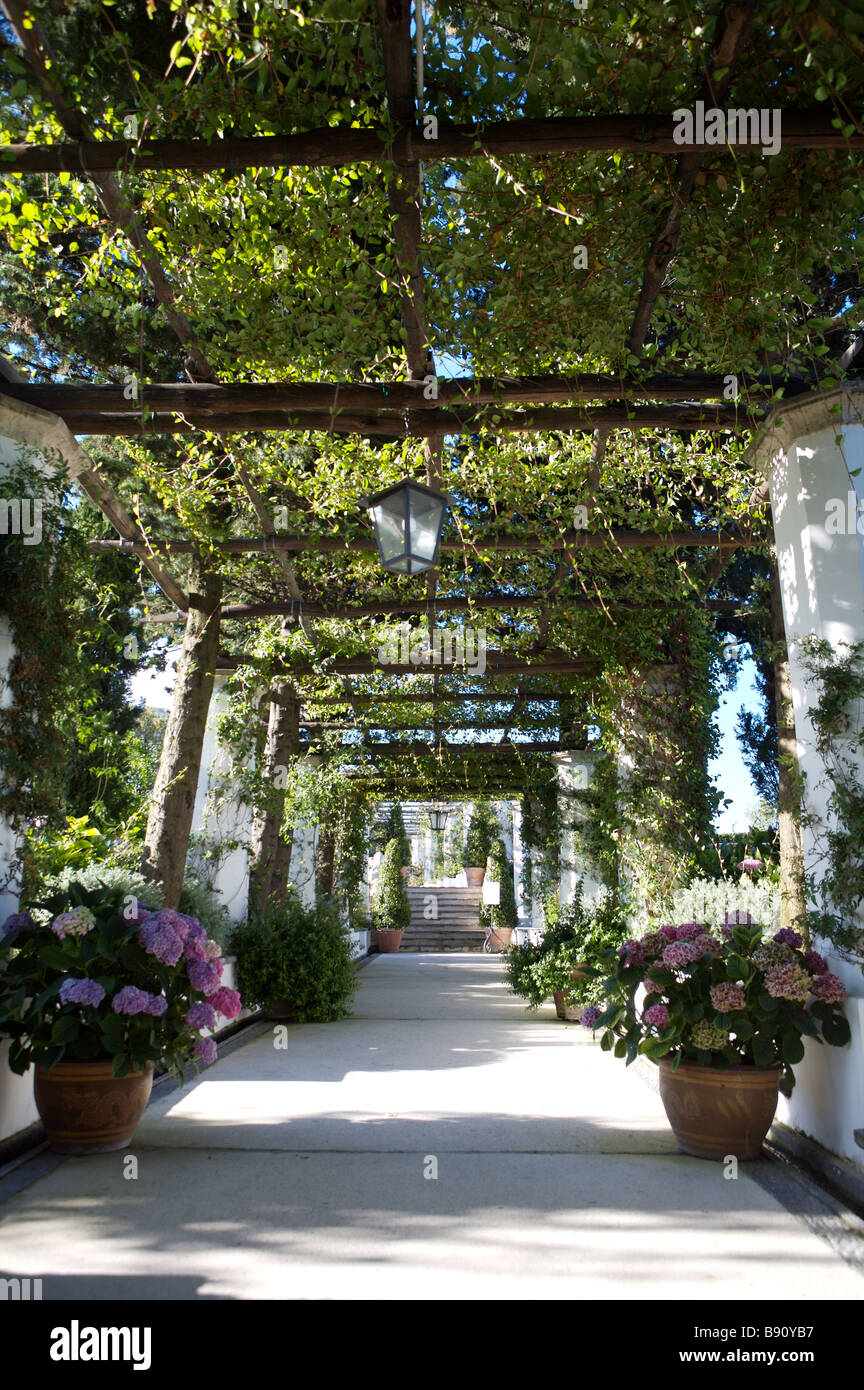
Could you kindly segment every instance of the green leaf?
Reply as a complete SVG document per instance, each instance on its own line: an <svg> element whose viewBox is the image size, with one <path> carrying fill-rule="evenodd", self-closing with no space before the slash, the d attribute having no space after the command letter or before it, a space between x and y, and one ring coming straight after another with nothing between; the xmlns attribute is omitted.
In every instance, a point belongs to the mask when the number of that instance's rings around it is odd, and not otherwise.
<svg viewBox="0 0 864 1390"><path fill-rule="evenodd" d="M788 1030L783 1035L781 1043L781 1054L785 1062L792 1064L800 1062L805 1054L805 1046L799 1033L794 1030Z"/></svg>
<svg viewBox="0 0 864 1390"><path fill-rule="evenodd" d="M757 1033L752 1040L752 1050L754 1063L758 1066L768 1066L777 1060L776 1049L773 1038L769 1035Z"/></svg>
<svg viewBox="0 0 864 1390"><path fill-rule="evenodd" d="M50 1037L51 1043L56 1045L69 1043L78 1034L80 1027L79 1019L74 1014L62 1014L54 1021Z"/></svg>

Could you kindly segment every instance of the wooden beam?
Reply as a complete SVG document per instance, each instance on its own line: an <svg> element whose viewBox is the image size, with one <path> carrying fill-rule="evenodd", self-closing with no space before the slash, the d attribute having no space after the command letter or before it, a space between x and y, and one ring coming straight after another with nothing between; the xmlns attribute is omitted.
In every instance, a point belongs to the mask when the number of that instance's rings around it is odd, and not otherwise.
<svg viewBox="0 0 864 1390"><path fill-rule="evenodd" d="M383 704L397 704L446 705L455 703L500 704L512 704L514 691L492 692L488 690L479 693L439 691L438 697L430 694L403 693L375 695L355 694L355 703L366 708ZM548 703L574 699L574 691L558 692L551 691L530 693L518 697L526 703ZM316 696L305 694L304 707L309 704L326 705L348 705L348 700L337 696Z"/></svg>
<svg viewBox="0 0 864 1390"><path fill-rule="evenodd" d="M339 745L343 749L356 747L358 754L370 755L373 760L382 757L428 756L434 758L443 746L443 752L459 755L486 756L493 754L500 755L503 761L516 758L519 753L550 753L581 750L587 745L583 742L565 741L529 741L504 744L497 742L484 742L446 743L442 745L416 740L410 741L374 744ZM316 745L310 744L300 746L312 749Z"/></svg>
<svg viewBox="0 0 864 1390"><path fill-rule="evenodd" d="M443 662L435 663L440 674L455 674L475 679L498 674L520 674L529 672L574 673L597 669L598 661L592 658L573 658L566 654L546 652L540 660L497 652L487 654L485 672L477 672L463 663ZM372 657L359 656L334 658L327 669L308 663L274 663L272 673L298 677L316 677L321 680L338 675L385 675L400 677L423 675L432 676L435 668L432 663L407 666L383 663ZM234 670L245 663L245 658L223 655L218 658L217 668L221 670Z"/></svg>
<svg viewBox="0 0 864 1390"><path fill-rule="evenodd" d="M767 542L766 536L738 528L711 531L700 528L680 528L668 532L640 531L623 528L611 528L604 532L568 531L561 535L513 537L479 536L471 538L470 550L504 553L566 552L574 555L583 550L642 550L646 549L763 547ZM316 537L280 535L229 539L213 543L219 555L262 553L272 550L305 551L322 554L348 550L357 553L378 553L374 539L364 534ZM193 553L197 543L187 539L174 540L97 540L87 543L94 553L123 549L138 553ZM464 553L466 546L462 541L442 540L440 550L445 553Z"/></svg>
<svg viewBox="0 0 864 1390"><path fill-rule="evenodd" d="M166 414L147 415L143 418L127 414L62 412L73 434L121 437L188 434L207 431L219 435L270 432L302 433L312 431L390 439L427 438L485 432L495 435L511 433L588 433L600 429L664 429L686 433L703 431L742 432L763 423L765 412L726 404L645 405L612 404L593 408L579 407L540 408L528 411L488 411L463 408L387 415L383 412L369 414L272 411L177 416Z"/></svg>
<svg viewBox="0 0 864 1390"><path fill-rule="evenodd" d="M391 160L395 149L404 159L437 160L485 159L491 156L576 154L602 151L648 155L680 155L682 146L674 141L675 121L670 113L641 113L524 119L480 124L439 122L436 139L425 138L423 126L408 123L392 138L384 126L359 129L337 126L283 134L245 137L228 132L220 139L84 140L46 144L12 142L0 148L1 172L99 174L112 170L140 174L185 170L191 172L227 171L233 175L248 168L337 167L356 164L383 165ZM859 130L846 137L834 124L832 110L783 110L781 143L782 149L839 150L864 150L864 134ZM735 146L697 144L692 147L723 158L748 145L746 139Z"/></svg>
<svg viewBox="0 0 864 1390"><path fill-rule="evenodd" d="M408 410L434 414L450 407L511 403L546 404L601 400L611 401L644 400L685 402L699 400L723 400L725 378L720 374L694 373L678 375L661 374L640 378L615 374L542 375L513 378L480 378L464 377L438 380L436 400L424 398L422 381L381 382L182 382L140 383L138 401L126 399L123 385L100 385L87 382L29 382L20 377L3 383L2 394L60 415L129 415L139 419L143 410L157 414L191 414L197 418L265 412L360 413L364 418L380 411L401 412ZM773 379L739 377L739 388L743 396L769 396L786 382L784 378Z"/></svg>

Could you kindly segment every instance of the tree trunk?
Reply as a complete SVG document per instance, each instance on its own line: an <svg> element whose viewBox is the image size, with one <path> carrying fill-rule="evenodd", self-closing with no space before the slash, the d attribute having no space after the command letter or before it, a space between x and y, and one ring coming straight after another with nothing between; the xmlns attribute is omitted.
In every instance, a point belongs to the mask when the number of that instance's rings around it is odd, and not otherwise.
<svg viewBox="0 0 864 1390"><path fill-rule="evenodd" d="M770 613L776 718L778 735L778 765L779 773L778 818L780 853L781 924L784 927L796 925L800 930L805 921L807 910L800 817L800 780L791 683L776 548L771 546L769 556L771 591Z"/></svg>
<svg viewBox="0 0 864 1390"><path fill-rule="evenodd" d="M165 906L176 907L181 893L198 783L204 734L212 691L219 644L219 607L222 595L222 580L220 575L203 570L196 562L190 581L189 607L171 708L166 725L147 826L142 870L147 878L163 883Z"/></svg>
<svg viewBox="0 0 864 1390"><path fill-rule="evenodd" d="M282 683L274 689L270 704L267 737L262 760L262 782L261 801L251 830L250 855L249 912L261 914L270 906L277 906L283 900L288 878L293 836L285 837L280 833L284 811L287 771L299 752L299 699L291 684Z"/></svg>

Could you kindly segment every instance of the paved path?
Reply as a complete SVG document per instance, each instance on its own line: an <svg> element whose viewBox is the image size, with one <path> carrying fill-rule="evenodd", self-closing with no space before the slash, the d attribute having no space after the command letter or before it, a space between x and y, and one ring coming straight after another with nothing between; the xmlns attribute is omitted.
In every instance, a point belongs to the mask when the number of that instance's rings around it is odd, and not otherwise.
<svg viewBox="0 0 864 1390"><path fill-rule="evenodd" d="M42 1278L44 1298L376 1298L861 1299L862 1274L766 1191L747 1164L736 1181L724 1180L722 1165L678 1155L658 1097L633 1071L603 1053L580 1026L557 1022L550 1006L533 1016L505 989L500 961L480 955L412 955L377 957L362 969L354 1017L332 1025L289 1025L284 1050L269 1031L233 1051L198 1079L153 1101L129 1151L138 1159L138 1178L124 1178L124 1154L66 1159L0 1207L0 1272ZM864 1244L851 1224L847 1240Z"/></svg>

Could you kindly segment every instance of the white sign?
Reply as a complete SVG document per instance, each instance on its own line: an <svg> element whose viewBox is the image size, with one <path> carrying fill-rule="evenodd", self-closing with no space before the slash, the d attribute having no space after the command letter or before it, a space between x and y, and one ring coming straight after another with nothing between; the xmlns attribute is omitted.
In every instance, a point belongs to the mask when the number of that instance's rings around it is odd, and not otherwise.
<svg viewBox="0 0 864 1390"><path fill-rule="evenodd" d="M496 906L500 905L500 882L484 881L483 888L483 895L482 899L484 905L492 905Z"/></svg>

